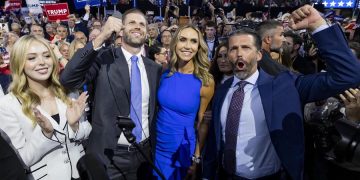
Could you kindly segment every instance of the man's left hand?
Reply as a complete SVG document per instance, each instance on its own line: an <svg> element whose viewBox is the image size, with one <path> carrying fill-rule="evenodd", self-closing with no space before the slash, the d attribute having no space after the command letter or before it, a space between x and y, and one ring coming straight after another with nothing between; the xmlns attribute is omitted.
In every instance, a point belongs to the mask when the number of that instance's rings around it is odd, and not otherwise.
<svg viewBox="0 0 360 180"><path fill-rule="evenodd" d="M309 29L311 32L313 31L322 25L326 25L326 21L321 17L319 12L313 7L309 5L305 5L292 12L291 17L291 19L289 25L293 30L305 29Z"/></svg>

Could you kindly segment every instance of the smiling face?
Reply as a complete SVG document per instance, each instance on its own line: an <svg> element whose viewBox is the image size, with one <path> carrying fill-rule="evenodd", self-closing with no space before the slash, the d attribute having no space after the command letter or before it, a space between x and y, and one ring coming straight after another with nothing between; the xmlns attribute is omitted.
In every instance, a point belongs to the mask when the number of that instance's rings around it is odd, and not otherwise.
<svg viewBox="0 0 360 180"><path fill-rule="evenodd" d="M198 32L191 28L185 28L178 34L178 38L176 44L175 51L177 55L179 60L184 61L191 61L198 51L199 47L199 37Z"/></svg>
<svg viewBox="0 0 360 180"><path fill-rule="evenodd" d="M146 19L141 14L135 13L128 13L126 17L123 27L124 27L123 34L124 32L123 40L123 44L126 44L133 47L139 47L143 45L144 44L147 32L147 28Z"/></svg>
<svg viewBox="0 0 360 180"><path fill-rule="evenodd" d="M257 71L257 61L259 61L260 60L262 56L260 51L256 48L254 41L254 37L252 35L246 34L242 34L240 35L235 35L230 37L229 41L228 58L231 62L233 66L234 73L239 79L243 80L247 78Z"/></svg>
<svg viewBox="0 0 360 180"><path fill-rule="evenodd" d="M33 41L30 46L26 54L25 58L25 63L24 68L23 70L26 76L27 80L29 84L34 83L46 83L48 80L53 70L54 63L49 50L45 45L37 41Z"/></svg>

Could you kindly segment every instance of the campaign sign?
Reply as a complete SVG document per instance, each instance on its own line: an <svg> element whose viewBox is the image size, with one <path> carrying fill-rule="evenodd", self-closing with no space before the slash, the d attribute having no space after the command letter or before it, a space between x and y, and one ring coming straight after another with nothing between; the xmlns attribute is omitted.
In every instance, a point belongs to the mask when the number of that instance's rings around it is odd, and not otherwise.
<svg viewBox="0 0 360 180"><path fill-rule="evenodd" d="M91 6L100 6L101 2L100 4L100 0L74 0L75 8L78 9L83 9L87 4Z"/></svg>
<svg viewBox="0 0 360 180"><path fill-rule="evenodd" d="M336 8L340 9L347 8L354 8L354 7L356 3L356 1L354 0L325 0L321 3L323 4L325 8Z"/></svg>
<svg viewBox="0 0 360 180"><path fill-rule="evenodd" d="M22 5L22 1L20 0L7 0L9 1L5 1L4 9L7 11L19 9L23 6L20 5Z"/></svg>
<svg viewBox="0 0 360 180"><path fill-rule="evenodd" d="M43 13L42 9L40 5L39 0L26 0L27 6L29 10L30 13L35 14L39 14Z"/></svg>
<svg viewBox="0 0 360 180"><path fill-rule="evenodd" d="M22 7L20 12L21 12L22 15L28 15L29 13L29 8L25 7Z"/></svg>
<svg viewBox="0 0 360 180"><path fill-rule="evenodd" d="M39 0L40 5L49 4L53 4L57 3L58 0Z"/></svg>
<svg viewBox="0 0 360 180"><path fill-rule="evenodd" d="M69 11L67 3L59 3L55 4L44 4L44 6L45 12L47 16L49 21L56 21L57 19L62 20L68 20Z"/></svg>

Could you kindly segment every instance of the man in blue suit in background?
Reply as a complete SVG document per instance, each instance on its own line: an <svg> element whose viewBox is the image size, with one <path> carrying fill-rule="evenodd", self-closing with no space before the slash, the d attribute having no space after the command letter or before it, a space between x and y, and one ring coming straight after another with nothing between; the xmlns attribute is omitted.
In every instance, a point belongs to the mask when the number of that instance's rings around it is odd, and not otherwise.
<svg viewBox="0 0 360 180"><path fill-rule="evenodd" d="M211 179L218 177L225 179L256 179L267 180L280 179L282 170L286 172L291 179L299 180L303 179L304 153L303 112L302 108L304 103L320 100L338 94L351 87L360 83L360 64L350 50L340 27L336 25L332 26L327 25L325 21L313 7L306 5L292 12L293 22L290 26L295 30L307 28L311 32L318 46L319 53L327 62L328 72L305 76L286 71L273 77L263 71L257 64L262 57L261 50L261 41L259 37L254 31L246 29L239 30L230 35L228 45L228 57L234 66L234 78L230 79L217 89L213 101L213 112L204 157L204 166L203 179Z"/></svg>

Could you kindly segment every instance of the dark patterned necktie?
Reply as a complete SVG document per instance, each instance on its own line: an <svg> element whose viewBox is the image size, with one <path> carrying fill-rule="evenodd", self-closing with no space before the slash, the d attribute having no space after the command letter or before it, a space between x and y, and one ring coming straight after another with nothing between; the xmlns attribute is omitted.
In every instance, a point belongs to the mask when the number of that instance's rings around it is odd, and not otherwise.
<svg viewBox="0 0 360 180"><path fill-rule="evenodd" d="M236 149L238 133L240 116L243 103L244 99L244 88L247 83L246 81L240 81L240 82L236 84L240 87L233 93L230 104L228 112L226 121L225 134L225 138L224 159L224 167L226 171L230 174L234 174L236 169Z"/></svg>

